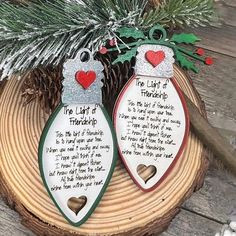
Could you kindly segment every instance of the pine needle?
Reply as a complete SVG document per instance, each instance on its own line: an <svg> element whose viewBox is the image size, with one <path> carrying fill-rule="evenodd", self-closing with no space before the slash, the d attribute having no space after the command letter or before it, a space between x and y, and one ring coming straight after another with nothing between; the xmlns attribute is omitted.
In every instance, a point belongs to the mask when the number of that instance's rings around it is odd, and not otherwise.
<svg viewBox="0 0 236 236"><path fill-rule="evenodd" d="M40 66L57 65L65 59L73 57L81 47L88 47L94 51L98 50L102 45L107 40L115 36L118 29L124 26L129 27L136 27L140 29L145 30L158 23L168 27L169 25L180 26L191 25L195 26L209 23L214 14L213 5L212 0L165 0L158 6L150 11L145 13L147 6L148 0L73 0L67 1L63 0L51 1L40 0L18 5L5 2L0 4L0 69L2 72L2 79L9 76L14 73L36 68Z"/></svg>

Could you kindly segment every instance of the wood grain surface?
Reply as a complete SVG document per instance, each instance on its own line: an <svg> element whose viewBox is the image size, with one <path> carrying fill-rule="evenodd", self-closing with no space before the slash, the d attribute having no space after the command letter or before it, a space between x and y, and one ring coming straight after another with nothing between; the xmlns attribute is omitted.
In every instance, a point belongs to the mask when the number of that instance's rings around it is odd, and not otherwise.
<svg viewBox="0 0 236 236"><path fill-rule="evenodd" d="M216 2L223 22L221 27L210 27L194 30L202 39L199 46L212 51L207 51L207 55L213 55L216 64L210 68L200 65L201 72L198 75L192 74L193 81L206 104L206 107L210 123L214 125L228 140L236 149L236 91L236 53L235 49L236 29L236 0L222 0ZM167 231L162 234L164 236L210 236L215 234L227 220L231 210L236 207L236 178L231 175L226 171L215 169L213 166L208 172L203 188L192 196L182 207L180 214L174 219ZM23 235L35 235L19 223L21 219L15 211L9 209L2 200L0 203L0 235Z"/></svg>
<svg viewBox="0 0 236 236"><path fill-rule="evenodd" d="M67 235L92 235L96 234L109 235L141 235L150 234L156 232L161 232L169 223L174 216L178 213L180 205L196 190L201 187L207 166L207 162L205 158L206 152L202 144L192 132L189 136L188 141L182 157L177 162L172 171L156 190L145 194L135 186L122 164L118 163L110 183L101 201L90 218L84 224L79 227L74 227L68 224L58 211L49 197L44 187L39 173L37 152L39 139L48 116L43 111L36 102L23 106L22 99L20 99L21 89L21 85L24 81L24 77L19 81L12 77L7 83L1 96L0 113L3 114L0 120L0 129L1 137L0 142L2 146L0 153L1 193L6 199L14 204L16 209L21 215L23 219L23 223L39 235L45 234L50 235L60 235L64 233ZM199 108L204 113L201 100L192 85L191 80L177 67L175 67L175 78L177 83L180 87Z"/></svg>

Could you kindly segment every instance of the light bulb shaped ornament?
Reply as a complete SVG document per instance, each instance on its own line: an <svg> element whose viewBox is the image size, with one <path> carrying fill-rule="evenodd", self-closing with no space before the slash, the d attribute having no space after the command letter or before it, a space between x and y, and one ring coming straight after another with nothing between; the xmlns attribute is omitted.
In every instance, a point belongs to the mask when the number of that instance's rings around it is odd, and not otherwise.
<svg viewBox="0 0 236 236"><path fill-rule="evenodd" d="M130 175L139 188L146 192L153 190L162 183L172 170L178 159L182 156L187 140L189 132L189 118L186 104L181 91L176 82L174 76L174 70L173 66L174 60L174 54L172 49L164 45L152 44L142 44L137 49L136 64L134 69L135 73L122 90L115 104L113 116L119 151L123 161Z"/></svg>
<svg viewBox="0 0 236 236"><path fill-rule="evenodd" d="M78 226L85 222L95 209L101 199L110 180L116 164L116 141L111 122L109 117L102 104L101 80L104 76L102 72L103 68L102 64L98 61L94 60L91 52L87 49L82 49L77 55L75 59L68 60L64 65L63 71L64 81L63 80L64 90L62 96L62 102L50 117L45 127L40 141L39 150L39 165L42 178L48 192L53 201L59 210L69 223L75 226ZM88 58L87 62L80 60L85 53Z"/></svg>

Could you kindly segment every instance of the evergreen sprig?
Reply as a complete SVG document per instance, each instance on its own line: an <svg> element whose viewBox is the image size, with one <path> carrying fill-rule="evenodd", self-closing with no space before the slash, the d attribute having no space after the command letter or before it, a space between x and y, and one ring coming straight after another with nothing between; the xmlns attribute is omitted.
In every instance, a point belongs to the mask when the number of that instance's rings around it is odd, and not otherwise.
<svg viewBox="0 0 236 236"><path fill-rule="evenodd" d="M120 63L124 63L126 61L130 62L136 55L138 48L142 45L160 45L168 47L173 50L176 61L181 67L187 70L191 70L196 73L199 71L195 64L192 60L200 61L208 65L212 65L212 58L208 57L202 57L204 53L203 49L199 49L196 51L192 51L185 48L184 45L193 45L201 39L192 33L188 34L184 33L177 34L173 34L171 38L168 38L166 30L159 24L152 27L148 33L147 31L145 37L145 33L138 29L124 27L119 30L119 34L126 38L126 39L131 38L136 40L130 43L124 44L119 43L112 47L106 50L106 52L120 51L117 58L113 62L112 64ZM160 34L156 34L157 31Z"/></svg>
<svg viewBox="0 0 236 236"><path fill-rule="evenodd" d="M157 23L165 27L171 27L173 28L178 27L182 28L186 26L195 27L201 26L205 26L209 24L214 23L214 25L217 20L217 16L214 10L214 4L213 0L163 0L159 6L155 9L153 9L145 14L143 17L142 27L147 26L154 25Z"/></svg>
<svg viewBox="0 0 236 236"><path fill-rule="evenodd" d="M202 25L209 22L214 14L213 5L212 0L166 0L154 9L147 11L148 0L53 0L40 0L18 5L5 2L0 4L0 69L2 72L2 78L6 77L16 72L20 72L40 66L57 65L66 58L73 57L81 47L88 47L95 51L109 38L117 37L116 33L122 26L131 27L135 27L143 30L147 30L154 24L159 23L165 26Z"/></svg>

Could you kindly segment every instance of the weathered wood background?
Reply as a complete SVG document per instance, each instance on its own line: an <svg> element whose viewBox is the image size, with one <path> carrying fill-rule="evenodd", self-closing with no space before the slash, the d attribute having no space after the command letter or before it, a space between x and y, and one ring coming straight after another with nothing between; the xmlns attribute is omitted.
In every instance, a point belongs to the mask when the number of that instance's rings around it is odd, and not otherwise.
<svg viewBox="0 0 236 236"><path fill-rule="evenodd" d="M236 0L219 0L216 5L222 18L222 26L218 27L210 27L193 30L203 41L198 45L206 49L208 55L213 56L215 63L213 67L207 67L203 65L199 65L201 72L198 74L191 74L194 83L206 104L209 121L215 127L225 136L232 145L236 148ZM181 208L180 214L174 219L167 231L162 234L162 236L214 236L228 219L230 212L236 208L236 178L225 171L217 169L212 165L206 177L203 188L192 196ZM16 212L10 209L0 199L0 235L9 236L15 236L35 235L19 223L21 220Z"/></svg>

